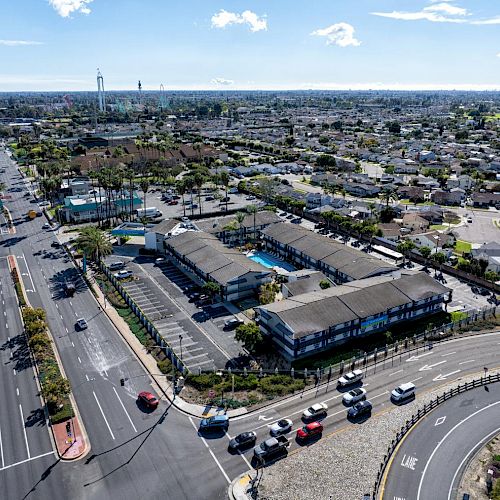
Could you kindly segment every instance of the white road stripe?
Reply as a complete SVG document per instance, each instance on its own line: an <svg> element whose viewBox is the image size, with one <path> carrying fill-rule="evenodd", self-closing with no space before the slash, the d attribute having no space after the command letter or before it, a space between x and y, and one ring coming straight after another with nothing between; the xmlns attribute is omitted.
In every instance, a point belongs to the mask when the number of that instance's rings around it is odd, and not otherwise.
<svg viewBox="0 0 500 500"><path fill-rule="evenodd" d="M225 478L229 485L231 482L228 476L222 466L209 446L204 438L200 436L201 439L203 443L210 453L212 457L218 466ZM196 432L198 432L198 429L194 423L191 417L189 417L189 419Z"/></svg>
<svg viewBox="0 0 500 500"><path fill-rule="evenodd" d="M419 377L413 380L412 380L408 382L413 383L423 378L422 376L420 377Z"/></svg>
<svg viewBox="0 0 500 500"><path fill-rule="evenodd" d="M73 342L72 341L71 343L74 348L75 346Z"/></svg>
<svg viewBox="0 0 500 500"><path fill-rule="evenodd" d="M79 356L77 356L77 358L79 362L80 364L81 362L81 360Z"/></svg>
<svg viewBox="0 0 500 500"><path fill-rule="evenodd" d="M443 357L454 354L456 354L456 351L452 352L440 355Z"/></svg>
<svg viewBox="0 0 500 500"><path fill-rule="evenodd" d="M18 396L20 395L19 390L19 388L16 388L17 397Z"/></svg>
<svg viewBox="0 0 500 500"><path fill-rule="evenodd" d="M131 418L124 405L115 388L114 386L113 389L120 403L130 422L135 432L137 433L137 430Z"/></svg>
<svg viewBox="0 0 500 500"><path fill-rule="evenodd" d="M464 361L457 364L460 365L461 365L473 362L476 360L468 360L466 361Z"/></svg>
<svg viewBox="0 0 500 500"><path fill-rule="evenodd" d="M89 381L89 378L87 374L85 374L86 380Z"/></svg>
<svg viewBox="0 0 500 500"><path fill-rule="evenodd" d="M1 468L0 471L8 469L22 464L27 462L41 458L49 455L53 455L54 453L54 451L50 451L50 452L33 457L24 460Z"/></svg>
<svg viewBox="0 0 500 500"><path fill-rule="evenodd" d="M97 397L94 391L93 390L93 394L97 404L100 410L104 420L110 433L113 440L115 440L115 437L112 431L104 413Z"/></svg>
<svg viewBox="0 0 500 500"><path fill-rule="evenodd" d="M389 374L389 376L392 376L397 374L403 372L403 369L401 369L399 370Z"/></svg>
<svg viewBox="0 0 500 500"><path fill-rule="evenodd" d="M30 453L29 446L27 438L25 423L23 413L21 404L19 404L19 408L21 417L22 424L24 435L28 458L31 458Z"/></svg>
<svg viewBox="0 0 500 500"><path fill-rule="evenodd" d="M2 470L4 467L4 460L3 445L2 440L1 427L0 430L0 451L2 466Z"/></svg>

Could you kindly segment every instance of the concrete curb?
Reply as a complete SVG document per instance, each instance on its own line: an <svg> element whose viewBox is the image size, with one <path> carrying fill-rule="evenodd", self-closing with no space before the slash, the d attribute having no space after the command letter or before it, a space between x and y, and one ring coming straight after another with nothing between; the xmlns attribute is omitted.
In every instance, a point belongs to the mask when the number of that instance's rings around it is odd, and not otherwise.
<svg viewBox="0 0 500 500"><path fill-rule="evenodd" d="M256 471L249 471L239 475L232 481L228 487L228 498L231 500L251 500L252 496L248 495L248 491L252 480L251 473Z"/></svg>

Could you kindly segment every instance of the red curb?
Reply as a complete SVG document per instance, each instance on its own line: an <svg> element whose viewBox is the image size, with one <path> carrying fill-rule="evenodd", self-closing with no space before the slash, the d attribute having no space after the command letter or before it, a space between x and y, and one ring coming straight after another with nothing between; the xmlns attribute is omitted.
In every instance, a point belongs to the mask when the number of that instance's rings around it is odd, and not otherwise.
<svg viewBox="0 0 500 500"><path fill-rule="evenodd" d="M74 460L82 456L87 450L86 441L81 430L78 418L73 418L64 422L52 425L52 429L58 453L62 460Z"/></svg>

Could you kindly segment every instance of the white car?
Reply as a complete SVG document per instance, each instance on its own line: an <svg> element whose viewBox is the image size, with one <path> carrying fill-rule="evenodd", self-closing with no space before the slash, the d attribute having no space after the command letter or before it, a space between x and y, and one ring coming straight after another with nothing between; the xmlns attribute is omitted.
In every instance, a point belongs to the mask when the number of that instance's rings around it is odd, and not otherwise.
<svg viewBox="0 0 500 500"><path fill-rule="evenodd" d="M321 417L326 416L328 408L328 406L324 403L316 403L304 411L302 415L304 419L309 420L315 419Z"/></svg>
<svg viewBox="0 0 500 500"><path fill-rule="evenodd" d="M345 405L352 405L364 399L366 395L366 390L363 388L357 388L350 391L343 396L342 400Z"/></svg>
<svg viewBox="0 0 500 500"><path fill-rule="evenodd" d="M343 387L353 384L363 379L363 371L361 370L355 370L353 371L348 373L344 375L338 379L338 386Z"/></svg>
<svg viewBox="0 0 500 500"><path fill-rule="evenodd" d="M51 228L51 225L47 222L43 224L42 227L43 229L47 229Z"/></svg>
<svg viewBox="0 0 500 500"><path fill-rule="evenodd" d="M120 270L124 268L125 266L125 262L121 261L114 261L109 264L109 269L113 271L114 270Z"/></svg>
<svg viewBox="0 0 500 500"><path fill-rule="evenodd" d="M113 275L115 278L120 279L124 279L132 276L132 271L126 270L121 270Z"/></svg>
<svg viewBox="0 0 500 500"><path fill-rule="evenodd" d="M278 421L271 425L270 430L270 434L274 437L279 435L286 434L292 430L292 421L289 419L282 419Z"/></svg>

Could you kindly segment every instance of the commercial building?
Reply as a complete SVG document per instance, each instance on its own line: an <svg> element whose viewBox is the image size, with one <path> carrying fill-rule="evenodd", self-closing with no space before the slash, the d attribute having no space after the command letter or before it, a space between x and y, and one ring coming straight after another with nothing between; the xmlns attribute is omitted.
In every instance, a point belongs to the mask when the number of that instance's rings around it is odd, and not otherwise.
<svg viewBox="0 0 500 500"><path fill-rule="evenodd" d="M381 276L352 282L339 286L294 296L279 302L255 308L260 327L263 334L271 338L284 357L288 359L295 359L317 353L343 343L351 339L390 329L393 324L410 321L442 311L444 302L451 298L451 291L424 272L398 271L389 276Z"/></svg>
<svg viewBox="0 0 500 500"><path fill-rule="evenodd" d="M166 250L172 254L178 265L195 274L204 281L212 281L219 284L221 291L221 297L225 300L232 301L254 295L260 286L271 281L274 272L260 264L251 260L237 250L229 248L219 241L216 236L200 231L188 231L165 240Z"/></svg>
<svg viewBox="0 0 500 500"><path fill-rule="evenodd" d="M343 283L389 273L397 269L394 265L386 262L334 240L327 238L296 225L283 223L270 225L262 231L262 242L266 250L273 252L283 259L302 267L320 270L329 278L338 283Z"/></svg>

